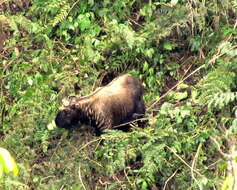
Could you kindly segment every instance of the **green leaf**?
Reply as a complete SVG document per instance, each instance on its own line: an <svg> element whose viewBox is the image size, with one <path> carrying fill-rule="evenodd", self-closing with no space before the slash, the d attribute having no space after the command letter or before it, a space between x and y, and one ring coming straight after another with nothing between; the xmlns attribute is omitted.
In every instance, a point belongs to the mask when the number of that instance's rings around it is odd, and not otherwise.
<svg viewBox="0 0 237 190"><path fill-rule="evenodd" d="M149 67L148 63L145 61L143 65L143 71L147 71Z"/></svg>
<svg viewBox="0 0 237 190"><path fill-rule="evenodd" d="M94 4L94 0L88 0L88 4L91 6L95 5Z"/></svg>
<svg viewBox="0 0 237 190"><path fill-rule="evenodd" d="M186 118L185 117L190 115L190 110L180 110L180 114L182 118Z"/></svg>
<svg viewBox="0 0 237 190"><path fill-rule="evenodd" d="M178 92L174 93L174 99L178 101L180 101L187 98L188 96L188 95L187 91L183 92Z"/></svg>
<svg viewBox="0 0 237 190"><path fill-rule="evenodd" d="M145 54L148 58L152 58L152 57L154 53L154 49L152 48L147 49L145 50Z"/></svg>
<svg viewBox="0 0 237 190"><path fill-rule="evenodd" d="M81 14L78 16L79 22L79 27L81 31L85 31L86 29L90 28L91 24L90 17L89 19L89 14Z"/></svg>
<svg viewBox="0 0 237 190"><path fill-rule="evenodd" d="M193 101L197 100L198 95L198 91L196 89L192 89L192 91L191 96Z"/></svg>
<svg viewBox="0 0 237 190"><path fill-rule="evenodd" d="M183 83L181 84L176 88L181 89L185 89L189 87L187 84Z"/></svg>
<svg viewBox="0 0 237 190"><path fill-rule="evenodd" d="M148 185L146 181L144 180L142 183L141 190L147 190L148 189Z"/></svg>
<svg viewBox="0 0 237 190"><path fill-rule="evenodd" d="M160 113L165 115L170 111L168 110L172 110L173 109L173 105L171 103L165 102L166 103L162 104L160 111Z"/></svg>
<svg viewBox="0 0 237 190"><path fill-rule="evenodd" d="M163 44L163 48L166 50L167 50L171 51L173 48L174 47L172 43L168 42L166 42Z"/></svg>
<svg viewBox="0 0 237 190"><path fill-rule="evenodd" d="M0 163L0 180L3 176L4 172L3 164Z"/></svg>
<svg viewBox="0 0 237 190"><path fill-rule="evenodd" d="M2 169L3 167L3 172L6 173L13 172L13 173L16 177L18 174L18 169L15 161L8 151L9 150L3 149L5 148L0 148L0 164Z"/></svg>

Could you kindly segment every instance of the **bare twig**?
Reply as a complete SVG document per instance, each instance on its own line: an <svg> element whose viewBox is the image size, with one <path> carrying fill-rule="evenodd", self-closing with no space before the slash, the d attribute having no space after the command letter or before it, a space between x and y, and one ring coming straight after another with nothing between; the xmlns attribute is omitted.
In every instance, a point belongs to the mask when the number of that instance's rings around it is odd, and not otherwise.
<svg viewBox="0 0 237 190"><path fill-rule="evenodd" d="M113 129L120 128L118 127L124 126L130 124L132 124L137 121L145 121L149 119L147 118L141 118L139 119L133 120L129 122L124 123L114 126ZM135 129L134 125L133 126Z"/></svg>
<svg viewBox="0 0 237 190"><path fill-rule="evenodd" d="M176 174L178 170L176 170L165 182L163 189L164 190L165 190L168 183Z"/></svg>
<svg viewBox="0 0 237 190"><path fill-rule="evenodd" d="M48 176L41 179L41 181L45 180L49 178L54 178L56 176L50 175L52 176Z"/></svg>
<svg viewBox="0 0 237 190"><path fill-rule="evenodd" d="M205 67L205 64L202 65L188 75L184 78L171 88L164 94L158 99L153 103L151 103L153 104L149 106L147 110L149 110L155 106L159 101L165 97L174 89L181 84L187 79L200 70Z"/></svg>
<svg viewBox="0 0 237 190"><path fill-rule="evenodd" d="M197 151L194 157L191 167L192 169L191 170L191 174L193 179L198 185L200 190L204 189L199 185L199 184L197 180L194 175L194 171L193 173L196 164L197 158L198 160L198 155L199 155L202 144L201 142L198 147Z"/></svg>
<svg viewBox="0 0 237 190"><path fill-rule="evenodd" d="M134 20L130 18L128 18L130 21L137 25L141 27L143 27L143 26Z"/></svg>
<svg viewBox="0 0 237 190"><path fill-rule="evenodd" d="M79 179L81 183L84 190L86 190L86 188L83 182L81 177L81 173L80 166L79 167L79 172L78 170Z"/></svg>
<svg viewBox="0 0 237 190"><path fill-rule="evenodd" d="M79 151L83 149L91 144L100 140L101 142L101 138L100 138L90 141L83 146L79 149L77 150Z"/></svg>
<svg viewBox="0 0 237 190"><path fill-rule="evenodd" d="M166 145L167 148L173 153L174 153L174 155L180 159L191 171L192 169L192 167L184 160L183 159L183 158L178 155L175 151L168 146ZM193 169L194 172L201 176L203 175L195 169Z"/></svg>
<svg viewBox="0 0 237 190"><path fill-rule="evenodd" d="M191 68L192 66L192 64L191 64L188 69L187 69L183 75L182 79L184 79L184 78Z"/></svg>
<svg viewBox="0 0 237 190"><path fill-rule="evenodd" d="M100 178L99 181L100 184L106 186L104 185L108 185L112 183L105 181L107 182L103 182Z"/></svg>
<svg viewBox="0 0 237 190"><path fill-rule="evenodd" d="M217 54L213 56L213 57L209 62L209 63L213 63L219 58L226 54L224 51L224 53L220 53L220 49L219 49ZM234 49L237 48L237 45L233 46L229 49L229 51Z"/></svg>
<svg viewBox="0 0 237 190"><path fill-rule="evenodd" d="M103 167L103 165L102 165L94 160L93 160L88 157L85 159L87 159L92 162L99 166L99 167Z"/></svg>
<svg viewBox="0 0 237 190"><path fill-rule="evenodd" d="M130 185L132 184L129 178L125 169L124 170L124 174Z"/></svg>
<svg viewBox="0 0 237 190"><path fill-rule="evenodd" d="M207 168L213 167L214 166L222 161L220 158L219 160L215 161L215 162L210 164L210 165L207 166Z"/></svg>
<svg viewBox="0 0 237 190"><path fill-rule="evenodd" d="M63 189L65 185L63 184L60 189L60 190L64 190Z"/></svg>
<svg viewBox="0 0 237 190"><path fill-rule="evenodd" d="M229 159L230 157L230 155L226 153L225 153L221 150L221 146L220 145L214 137L210 137L210 138L214 143L216 146L219 153L225 158Z"/></svg>
<svg viewBox="0 0 237 190"><path fill-rule="evenodd" d="M69 14L74 7L75 7L77 3L79 3L80 0L78 0L74 3L73 4L69 10L67 15L69 15Z"/></svg>

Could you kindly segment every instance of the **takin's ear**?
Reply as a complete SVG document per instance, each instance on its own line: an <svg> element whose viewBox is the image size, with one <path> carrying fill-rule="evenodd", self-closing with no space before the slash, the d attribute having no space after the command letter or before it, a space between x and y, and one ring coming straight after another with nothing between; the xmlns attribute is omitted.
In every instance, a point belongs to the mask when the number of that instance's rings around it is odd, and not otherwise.
<svg viewBox="0 0 237 190"><path fill-rule="evenodd" d="M67 107L72 104L75 104L77 100L77 97L75 96L70 96L66 98L63 98L62 101L62 105L65 107Z"/></svg>
<svg viewBox="0 0 237 190"><path fill-rule="evenodd" d="M63 98L62 100L62 104L64 107L68 107L70 104L70 102L68 98Z"/></svg>

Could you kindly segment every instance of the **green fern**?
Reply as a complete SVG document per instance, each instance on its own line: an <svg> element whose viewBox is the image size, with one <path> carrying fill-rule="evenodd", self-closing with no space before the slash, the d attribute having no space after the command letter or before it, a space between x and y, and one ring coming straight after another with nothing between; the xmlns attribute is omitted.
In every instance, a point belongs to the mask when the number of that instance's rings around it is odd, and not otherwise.
<svg viewBox="0 0 237 190"><path fill-rule="evenodd" d="M59 23L63 21L67 16L69 13L70 7L71 7L69 2L65 1L63 1L63 4L60 0L59 2L61 2L56 5L60 6L64 6L61 8L60 8L59 12L54 18L50 24L51 25L54 27L55 26Z"/></svg>
<svg viewBox="0 0 237 190"><path fill-rule="evenodd" d="M211 100L214 96L217 97L217 93L219 94L227 92L231 92L231 90L234 86L235 84L235 80L236 74L232 68L232 63L222 63L222 64L217 67L217 68L210 72L208 74L199 84L202 88L201 89L201 95L199 100L204 104L205 104Z"/></svg>
<svg viewBox="0 0 237 190"><path fill-rule="evenodd" d="M58 9L67 4L68 4L68 0L53 0L53 2L52 0L48 6L49 9L54 8Z"/></svg>
<svg viewBox="0 0 237 190"><path fill-rule="evenodd" d="M222 42L217 49L218 53L214 58L217 57L222 57L218 59L217 58L218 63L216 68L215 68L204 77L199 84L200 88L201 96L200 94L199 100L201 104L208 104L209 108L212 107L218 108L220 109L237 99L236 89L237 85L236 86L237 74L237 63L235 57L237 53L236 47L231 44L231 43L227 41L228 42Z"/></svg>
<svg viewBox="0 0 237 190"><path fill-rule="evenodd" d="M208 105L209 109L211 107L219 108L220 109L235 101L236 99L237 101L237 92L225 92L223 93L218 93L213 95L211 100Z"/></svg>

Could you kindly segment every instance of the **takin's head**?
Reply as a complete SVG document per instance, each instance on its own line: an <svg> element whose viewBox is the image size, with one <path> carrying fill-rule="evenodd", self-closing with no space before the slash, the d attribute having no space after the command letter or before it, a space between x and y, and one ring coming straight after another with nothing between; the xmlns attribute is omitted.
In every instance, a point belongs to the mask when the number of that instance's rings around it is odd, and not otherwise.
<svg viewBox="0 0 237 190"><path fill-rule="evenodd" d="M80 116L77 109L76 109L74 104L75 102L76 97L74 96L72 96L68 98L64 98L62 101L63 105L64 106L60 108L57 114L55 121L56 125L61 128L65 128L68 129L75 125L77 125L80 119L79 116Z"/></svg>
<svg viewBox="0 0 237 190"><path fill-rule="evenodd" d="M74 109L66 108L67 109L60 110L57 115L55 121L56 125L61 128L65 128L68 129L72 127L72 126L77 124L78 123L78 119L77 115L78 115L76 111Z"/></svg>

